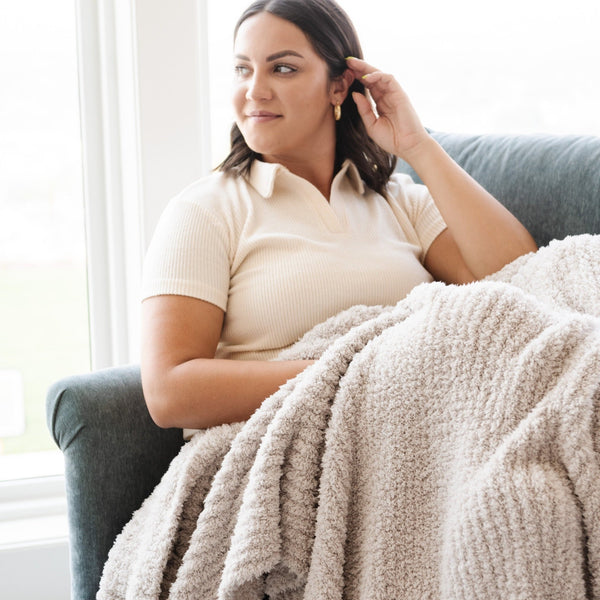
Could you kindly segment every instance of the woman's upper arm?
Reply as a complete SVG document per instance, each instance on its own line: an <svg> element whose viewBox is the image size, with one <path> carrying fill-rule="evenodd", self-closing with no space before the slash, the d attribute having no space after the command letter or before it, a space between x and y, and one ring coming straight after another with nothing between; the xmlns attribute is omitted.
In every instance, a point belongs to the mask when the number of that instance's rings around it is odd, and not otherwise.
<svg viewBox="0 0 600 600"><path fill-rule="evenodd" d="M191 360L201 358L213 358L220 338L225 311L215 305L205 301L191 297L174 295L161 295L148 298L142 304L141 316L142 342L141 361L142 381L147 402L150 406L153 400L164 392L162 385L166 382L168 372L175 367Z"/></svg>
<svg viewBox="0 0 600 600"><path fill-rule="evenodd" d="M452 235L449 229L445 229L431 244L426 254L424 262L424 266L435 279L450 284L460 284L473 282L477 279L468 268Z"/></svg>

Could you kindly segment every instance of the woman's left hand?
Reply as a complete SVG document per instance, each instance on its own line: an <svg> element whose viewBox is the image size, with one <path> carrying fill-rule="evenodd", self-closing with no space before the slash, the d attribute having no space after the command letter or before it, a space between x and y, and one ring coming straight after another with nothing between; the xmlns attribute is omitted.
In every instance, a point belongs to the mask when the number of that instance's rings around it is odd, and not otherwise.
<svg viewBox="0 0 600 600"><path fill-rule="evenodd" d="M347 58L347 64L354 77L362 83L369 92L375 104L376 114L369 100L361 93L353 92L353 98L369 135L384 150L410 162L410 156L429 135L422 124L408 97L400 85L392 75L383 73L362 60L355 58Z"/></svg>

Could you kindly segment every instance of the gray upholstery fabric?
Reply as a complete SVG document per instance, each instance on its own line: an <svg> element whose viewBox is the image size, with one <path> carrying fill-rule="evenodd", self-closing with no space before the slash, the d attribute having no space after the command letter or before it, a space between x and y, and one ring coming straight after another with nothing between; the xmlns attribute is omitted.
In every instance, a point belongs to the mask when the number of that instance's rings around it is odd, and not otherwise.
<svg viewBox="0 0 600 600"><path fill-rule="evenodd" d="M584 233L600 233L600 137L586 136L520 135L463 135L435 132L434 136L452 157L485 188L513 212L529 230L539 246L544 246L552 239L561 239L569 235ZM421 181L409 166L400 161L397 170L411 174L416 181Z"/></svg>
<svg viewBox="0 0 600 600"><path fill-rule="evenodd" d="M139 366L100 370L94 373L69 377L54 384L48 392L46 405L48 425L57 444L64 453L70 539L72 599L83 600L95 598L104 562L116 536L159 481L183 443L182 430L161 430L152 421L147 410L142 391Z"/></svg>
<svg viewBox="0 0 600 600"><path fill-rule="evenodd" d="M104 561L115 537L132 513L155 486L182 444L181 430L161 430L151 421L143 398L138 367L124 367L63 379L49 390L47 400L48 425L65 456L72 562L72 597L77 600L94 599ZM541 247L552 239L580 233L600 233L600 137L467 135L436 133L434 135L457 162L522 220ZM407 165L401 163L398 168L417 177Z"/></svg>

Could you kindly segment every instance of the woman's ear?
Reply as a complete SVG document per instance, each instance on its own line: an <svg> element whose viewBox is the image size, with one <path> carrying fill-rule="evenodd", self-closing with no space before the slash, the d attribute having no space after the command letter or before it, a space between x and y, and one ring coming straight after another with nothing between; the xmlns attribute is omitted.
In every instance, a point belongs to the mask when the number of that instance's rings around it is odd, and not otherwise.
<svg viewBox="0 0 600 600"><path fill-rule="evenodd" d="M332 80L331 91L330 95L332 105L342 104L345 100L348 94L348 91L354 80L354 76L350 70L346 68L346 71L341 75Z"/></svg>

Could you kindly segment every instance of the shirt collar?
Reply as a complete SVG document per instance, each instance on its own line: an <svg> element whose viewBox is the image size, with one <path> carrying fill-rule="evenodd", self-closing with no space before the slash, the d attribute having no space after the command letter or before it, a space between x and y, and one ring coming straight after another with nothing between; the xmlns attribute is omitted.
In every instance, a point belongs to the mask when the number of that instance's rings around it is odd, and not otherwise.
<svg viewBox="0 0 600 600"><path fill-rule="evenodd" d="M361 195L365 194L365 187L364 183L356 166L350 159L346 159L342 165L342 167L339 172L336 176L336 178L340 178L343 176L347 176L352 186L357 193Z"/></svg>
<svg viewBox="0 0 600 600"><path fill-rule="evenodd" d="M290 174L289 170L281 164L275 163L268 163L255 159L251 166L250 172L247 179L251 186L262 196L269 199L273 194L276 178L285 174ZM350 159L346 159L341 168L334 178L334 182L343 178L347 177L351 185L358 194L364 194L365 187L357 168Z"/></svg>

